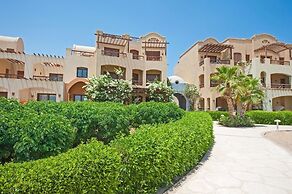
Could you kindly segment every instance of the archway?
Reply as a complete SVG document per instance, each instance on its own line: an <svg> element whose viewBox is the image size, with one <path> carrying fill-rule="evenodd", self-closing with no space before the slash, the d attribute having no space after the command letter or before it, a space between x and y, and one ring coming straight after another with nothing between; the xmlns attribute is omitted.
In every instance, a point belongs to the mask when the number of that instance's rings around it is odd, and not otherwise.
<svg viewBox="0 0 292 194"><path fill-rule="evenodd" d="M73 101L83 101L87 100L87 98L85 94L85 91L83 87L86 84L82 81L79 81L75 83L69 88L68 93L68 100Z"/></svg>
<svg viewBox="0 0 292 194"><path fill-rule="evenodd" d="M176 98L178 102L179 107L185 110L187 109L187 102L185 96L179 93L175 93L174 95Z"/></svg>
<svg viewBox="0 0 292 194"><path fill-rule="evenodd" d="M227 111L228 109L227 103L225 98L221 97L217 97L219 98L216 98L216 110L219 111Z"/></svg>

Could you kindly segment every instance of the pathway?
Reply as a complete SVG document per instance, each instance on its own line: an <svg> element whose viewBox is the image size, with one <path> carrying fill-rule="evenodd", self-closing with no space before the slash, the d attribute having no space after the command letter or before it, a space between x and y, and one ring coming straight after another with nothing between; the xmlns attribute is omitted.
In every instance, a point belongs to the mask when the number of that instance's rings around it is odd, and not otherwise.
<svg viewBox="0 0 292 194"><path fill-rule="evenodd" d="M254 128L229 128L218 126L215 122L214 127L215 140L216 142L209 156L199 169L194 172L187 175L185 179L177 184L165 194L235 194L239 193L256 194L292 194L292 154L283 148L278 146L268 139L263 137L263 133L267 131L275 130L275 126L258 126ZM280 126L280 130L292 130L292 126Z"/></svg>

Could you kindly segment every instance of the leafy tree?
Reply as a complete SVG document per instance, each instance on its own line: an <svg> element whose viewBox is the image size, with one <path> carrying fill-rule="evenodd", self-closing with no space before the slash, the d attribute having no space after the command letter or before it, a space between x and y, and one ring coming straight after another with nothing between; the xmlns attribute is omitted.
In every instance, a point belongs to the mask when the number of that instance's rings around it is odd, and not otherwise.
<svg viewBox="0 0 292 194"><path fill-rule="evenodd" d="M187 98L189 99L190 103L191 107L190 105L191 110L195 110L196 109L195 105L197 100L200 96L199 92L197 88L194 84L187 84L184 92Z"/></svg>
<svg viewBox="0 0 292 194"><path fill-rule="evenodd" d="M155 81L155 82L149 84L149 85L146 91L148 98L150 101L163 102L168 102L172 101L172 96L174 92L173 89L164 82L159 81Z"/></svg>
<svg viewBox="0 0 292 194"><path fill-rule="evenodd" d="M133 91L132 86L130 82L126 80L122 79L122 77L123 71L120 69L116 69L115 72L116 73L118 78L116 79L112 78L108 72L106 75L101 75L98 77L95 76L89 79L88 83L84 86L86 93L86 94L92 101L103 102L108 101L121 103L125 103L131 97L132 89Z"/></svg>

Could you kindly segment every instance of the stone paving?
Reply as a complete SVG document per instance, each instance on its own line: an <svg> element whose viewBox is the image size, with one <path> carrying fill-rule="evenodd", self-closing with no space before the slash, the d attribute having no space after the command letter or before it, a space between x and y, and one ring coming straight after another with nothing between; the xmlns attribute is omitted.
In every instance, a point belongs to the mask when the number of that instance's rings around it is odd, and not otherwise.
<svg viewBox="0 0 292 194"><path fill-rule="evenodd" d="M215 144L209 156L195 172L190 173L181 181L164 194L245 194L292 194L292 154L283 148L278 146L268 139L263 137L264 132L275 130L276 126L258 126L254 128L228 128L220 126L214 123ZM292 130L292 126L280 126L280 130Z"/></svg>

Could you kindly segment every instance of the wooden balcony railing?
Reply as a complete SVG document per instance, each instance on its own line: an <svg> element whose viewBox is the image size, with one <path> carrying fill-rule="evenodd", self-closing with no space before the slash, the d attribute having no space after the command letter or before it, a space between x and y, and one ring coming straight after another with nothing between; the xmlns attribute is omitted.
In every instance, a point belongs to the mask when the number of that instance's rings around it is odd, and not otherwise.
<svg viewBox="0 0 292 194"><path fill-rule="evenodd" d="M25 77L23 75L11 74L0 73L0 78L9 78L18 79L22 79Z"/></svg>
<svg viewBox="0 0 292 194"><path fill-rule="evenodd" d="M271 88L282 89L291 89L291 84L283 84L275 83L271 83Z"/></svg>
<svg viewBox="0 0 292 194"><path fill-rule="evenodd" d="M284 65L290 65L290 61L276 60L271 60L270 62L271 64Z"/></svg>
<svg viewBox="0 0 292 194"><path fill-rule="evenodd" d="M120 55L125 57L126 56L128 55L125 53L116 52L114 51L103 50L101 51L102 55L103 55L115 57L119 57Z"/></svg>
<svg viewBox="0 0 292 194"><path fill-rule="evenodd" d="M228 59L217 59L215 60L210 60L210 63L213 64L230 64L230 60Z"/></svg>
<svg viewBox="0 0 292 194"><path fill-rule="evenodd" d="M162 61L162 57L160 56L151 56L147 55L146 58L147 61Z"/></svg>
<svg viewBox="0 0 292 194"><path fill-rule="evenodd" d="M199 64L200 66L204 65L204 60L201 60Z"/></svg>

